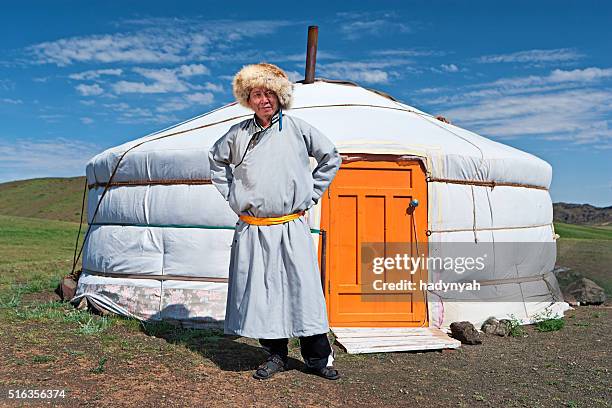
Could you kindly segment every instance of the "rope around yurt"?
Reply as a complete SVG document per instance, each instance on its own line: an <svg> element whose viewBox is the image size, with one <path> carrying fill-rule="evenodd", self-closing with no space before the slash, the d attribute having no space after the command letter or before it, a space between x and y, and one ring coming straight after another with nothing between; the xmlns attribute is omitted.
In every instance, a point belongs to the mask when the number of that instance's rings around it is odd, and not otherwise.
<svg viewBox="0 0 612 408"><path fill-rule="evenodd" d="M69 276L71 278L75 281L79 281L78 280L80 273L75 273L76 266L77 260L77 251L80 235L82 228L82 224L84 212L86 194L88 189L87 179L85 176L83 193L82 200L82 205L80 215L79 230L78 230L73 258L73 263L71 272Z"/></svg>

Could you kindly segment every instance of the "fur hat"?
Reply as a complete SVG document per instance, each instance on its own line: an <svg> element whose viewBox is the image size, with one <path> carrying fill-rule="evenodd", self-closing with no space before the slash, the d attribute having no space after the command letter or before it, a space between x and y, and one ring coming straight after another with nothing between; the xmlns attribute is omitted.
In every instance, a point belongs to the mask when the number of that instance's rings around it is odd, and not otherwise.
<svg viewBox="0 0 612 408"><path fill-rule="evenodd" d="M276 94L279 100L279 104L282 109L287 109L291 108L293 85L284 71L276 65L265 63L245 65L235 76L233 80L233 93L239 103L245 107L250 108L248 101L249 95L252 89L259 87L271 90Z"/></svg>

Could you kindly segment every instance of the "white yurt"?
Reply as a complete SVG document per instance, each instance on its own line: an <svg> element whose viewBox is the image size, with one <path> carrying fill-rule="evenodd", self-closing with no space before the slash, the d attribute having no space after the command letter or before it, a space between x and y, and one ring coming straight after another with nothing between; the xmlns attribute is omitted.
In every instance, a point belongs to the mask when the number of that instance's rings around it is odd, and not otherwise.
<svg viewBox="0 0 612 408"><path fill-rule="evenodd" d="M320 80L294 84L294 106L283 114L299 117L313 125L335 143L344 160L341 169L320 202L307 213L313 239L319 249L322 283L331 327L447 327L454 321L469 321L478 326L488 317L513 318L526 322L544 313L560 314L566 309L553 270L556 258L551 199L548 191L552 175L551 166L539 158L465 130L401 102L388 95L347 82ZM144 320L171 319L195 326L221 323L224 317L229 261L233 233L238 217L210 181L208 150L230 127L254 114L235 102L167 129L107 150L92 158L87 165L89 230L83 247L83 268L74 302L86 299L93 307ZM431 266L412 276L433 284L443 278L458 283L479 281L480 291L445 290L432 285L406 297L368 298L362 252L365 244L405 242L442 254L488 248L483 270L445 276L445 266Z"/></svg>

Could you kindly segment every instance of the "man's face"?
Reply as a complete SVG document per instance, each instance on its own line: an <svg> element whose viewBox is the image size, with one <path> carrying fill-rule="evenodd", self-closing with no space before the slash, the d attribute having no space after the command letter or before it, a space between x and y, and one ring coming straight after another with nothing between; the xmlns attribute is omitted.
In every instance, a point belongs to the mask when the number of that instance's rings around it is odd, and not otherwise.
<svg viewBox="0 0 612 408"><path fill-rule="evenodd" d="M250 93L248 103L251 108L259 117L272 116L277 109L279 103L277 95L272 91L268 89L264 88L253 88Z"/></svg>

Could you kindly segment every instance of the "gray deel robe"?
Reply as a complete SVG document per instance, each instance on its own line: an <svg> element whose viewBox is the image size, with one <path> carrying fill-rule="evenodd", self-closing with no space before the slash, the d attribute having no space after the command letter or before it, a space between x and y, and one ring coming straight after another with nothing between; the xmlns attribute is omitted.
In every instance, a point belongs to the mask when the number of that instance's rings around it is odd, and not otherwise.
<svg viewBox="0 0 612 408"><path fill-rule="evenodd" d="M241 220L236 224L231 253L224 333L254 338L289 338L325 333L329 331L324 295L321 287L317 253L308 224L303 217L279 225L257 226L248 224ZM264 130L256 121L254 116L235 125L213 145L209 153L212 182L228 202L234 212L259 217L274 217L306 210L316 204L333 179L341 163L341 158L333 143L318 130L299 118L277 113L270 126ZM309 157L314 157L318 164L312 172Z"/></svg>

